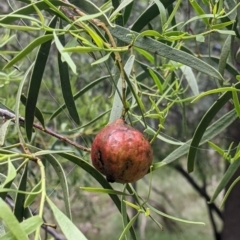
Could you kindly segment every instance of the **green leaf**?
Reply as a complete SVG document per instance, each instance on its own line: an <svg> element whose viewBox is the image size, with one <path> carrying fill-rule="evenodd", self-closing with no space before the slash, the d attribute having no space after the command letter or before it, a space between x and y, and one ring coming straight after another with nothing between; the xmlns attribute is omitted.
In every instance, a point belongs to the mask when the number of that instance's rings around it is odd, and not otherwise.
<svg viewBox="0 0 240 240"><path fill-rule="evenodd" d="M159 9L156 5L155 3L151 5L138 17L138 18L133 24L131 29L134 31L139 32L152 21L155 17L159 15ZM161 2L164 6L166 9L177 0L161 0Z"/></svg>
<svg viewBox="0 0 240 240"><path fill-rule="evenodd" d="M12 182L16 177L17 173L15 168L10 159L10 156L8 159L8 171L7 176L4 182L0 185L0 189L5 187L8 183Z"/></svg>
<svg viewBox="0 0 240 240"><path fill-rule="evenodd" d="M205 13L204 11L198 3L194 0L190 0L189 2L190 2L193 8L197 14L198 15L204 15ZM208 18L204 18L202 19L206 25L207 27L209 24Z"/></svg>
<svg viewBox="0 0 240 240"><path fill-rule="evenodd" d="M28 235L32 233L39 227L42 225L43 221L39 216L34 216L29 218L24 220L24 221L20 223L20 226L26 233ZM16 239L12 233L8 231L4 236L0 237L1 239L2 240L12 240Z"/></svg>
<svg viewBox="0 0 240 240"><path fill-rule="evenodd" d="M26 129L27 137L29 141L31 140L33 123L34 121L34 117L36 106L37 101L41 83L45 67L49 53L51 45L51 42L52 36L48 41L43 43L39 49L35 62L34 68L32 74L30 81L28 92L27 101L25 111L25 125ZM57 19L55 16L51 21L49 25L49 27L54 27L56 24ZM49 31L44 34L49 37Z"/></svg>
<svg viewBox="0 0 240 240"><path fill-rule="evenodd" d="M237 117L235 111L236 110L232 110L226 114L219 119L207 128L207 130L205 131L200 143L199 142L199 146L213 138L221 132L226 129L226 127L230 125L233 121L235 121ZM162 162L156 163L153 164L153 170L155 170L178 159L179 159L184 155L188 153L190 146L192 140L189 140L183 145L178 148L172 152L165 158L164 158Z"/></svg>
<svg viewBox="0 0 240 240"><path fill-rule="evenodd" d="M222 50L221 48L221 53L219 61L219 68L218 66L219 72L223 75L224 75L224 71L225 71L228 58L230 51L231 45L231 41L232 37L230 36L228 36L223 45Z"/></svg>
<svg viewBox="0 0 240 240"><path fill-rule="evenodd" d="M109 18L111 22L114 18L115 18L118 13L119 15L119 12L133 1L134 0L123 0L117 8L117 9L114 10L114 11Z"/></svg>
<svg viewBox="0 0 240 240"><path fill-rule="evenodd" d="M80 123L80 119L77 110L74 100L71 87L69 76L68 65L66 62L62 62L61 58L61 54L62 53L58 52L58 63L60 79L61 83L61 87L64 100L69 113L72 118L75 122L75 123L79 125ZM60 35L59 38L60 43L63 45L65 45L65 39L64 35ZM61 26L59 27L62 27L62 25L60 24Z"/></svg>
<svg viewBox="0 0 240 240"><path fill-rule="evenodd" d="M238 159L229 165L229 166L217 187L215 190L213 195L209 202L209 203L213 203L222 190L224 190L227 184L230 180L239 167L240 165L240 159Z"/></svg>
<svg viewBox="0 0 240 240"><path fill-rule="evenodd" d="M195 96L199 94L199 91L197 81L193 72L191 68L187 66L181 66L180 68L188 83L190 88L191 88L192 91Z"/></svg>
<svg viewBox="0 0 240 240"><path fill-rule="evenodd" d="M28 240L28 237L26 233L21 226L13 214L10 208L4 201L1 197L0 199L0 210L1 208L0 215L0 219L4 219L3 220L7 226L8 229L14 237L14 239L19 240Z"/></svg>
<svg viewBox="0 0 240 240"><path fill-rule="evenodd" d="M42 183L40 180L33 188L31 192L26 198L25 202L24 203L24 208L25 208L31 205L34 200L35 200L37 196L42 190ZM20 190L19 192L21 192Z"/></svg>
<svg viewBox="0 0 240 240"><path fill-rule="evenodd" d="M234 108L239 118L240 118L240 105L238 95L236 91L232 91L232 97L234 105Z"/></svg>
<svg viewBox="0 0 240 240"><path fill-rule="evenodd" d="M46 198L49 205L60 228L67 239L74 239L83 240L87 240L87 239L83 234L73 223L68 217L64 215L52 201L47 197L48 198Z"/></svg>
<svg viewBox="0 0 240 240"><path fill-rule="evenodd" d="M51 155L47 155L45 156L47 160L51 165L54 169L58 176L61 186L61 190L63 194L63 196L66 212L68 218L71 219L72 219L71 209L70 204L70 200L68 184L66 175L63 168L57 159Z"/></svg>
<svg viewBox="0 0 240 240"><path fill-rule="evenodd" d="M220 80L223 80L223 78L219 72L214 68L210 65L204 62L196 57L189 54L183 51L176 49L173 48L163 43L157 41L151 38L145 37L143 37L137 38L138 34L137 33L122 27L118 26L109 29L112 35L118 39L128 44L132 43L133 36L135 37L136 41L134 41L134 46L138 47L150 52L164 57L174 61L179 62L190 67L206 74Z"/></svg>
<svg viewBox="0 0 240 240"><path fill-rule="evenodd" d="M116 119L121 117L123 109L122 96L122 78L120 77L117 84L117 89L115 93L113 102L112 107L111 113L110 114L109 123L114 122L112 121L116 120ZM131 73L135 58L134 54L133 56L132 54L127 61L124 67L124 69L126 77L129 77ZM119 95L120 93L120 97Z"/></svg>
<svg viewBox="0 0 240 240"><path fill-rule="evenodd" d="M227 92L223 94L218 98L218 99L206 113L198 125L194 133L192 141L190 147L188 155L188 172L192 172L194 168L194 161L199 144L208 126L212 120L223 106L224 106L231 97L231 92ZM240 89L240 83L239 83L234 86L238 89Z"/></svg>
<svg viewBox="0 0 240 240"><path fill-rule="evenodd" d="M164 32L165 31L164 26L166 24L167 20L167 14L166 10L164 6L161 2L162 1L156 0L154 0L154 1L157 6L159 10L161 23L162 32Z"/></svg>
<svg viewBox="0 0 240 240"><path fill-rule="evenodd" d="M147 202L147 205L151 210L160 215L164 217L172 220L181 222L191 224L205 225L205 223L201 222L190 221L188 220L182 219L175 217L171 216L160 211L155 208L149 204Z"/></svg>
<svg viewBox="0 0 240 240"><path fill-rule="evenodd" d="M123 240L125 236L136 220L139 215L139 211L128 223L121 234L118 240Z"/></svg>
<svg viewBox="0 0 240 240"><path fill-rule="evenodd" d="M103 188L108 189L113 189L109 183L106 180L100 173L99 171L98 171L91 165L86 161L79 157L66 153L59 153L59 155L65 158L74 163L90 174L91 176L97 180L99 184L101 184ZM109 193L110 198L111 198L118 209L121 213L121 204L118 196L110 194ZM133 228L131 228L130 231L131 235L133 240L137 239Z"/></svg>
<svg viewBox="0 0 240 240"><path fill-rule="evenodd" d="M118 191L111 189L96 188L94 187L81 187L79 188L85 191L90 192L101 193L108 194L123 195L130 196L133 194L129 194L124 192Z"/></svg>
<svg viewBox="0 0 240 240"><path fill-rule="evenodd" d="M78 99L80 97L85 93L89 91L88 90L92 89L93 87L102 81L110 77L109 75L105 76L104 76L97 79L93 81L92 81L77 93L73 95L74 100ZM61 105L51 116L50 119L51 120L58 115L66 108L66 104Z"/></svg>
<svg viewBox="0 0 240 240"><path fill-rule="evenodd" d="M0 127L0 146L4 145L4 143L7 132L8 127L12 120L10 119L6 120Z"/></svg>
<svg viewBox="0 0 240 240"><path fill-rule="evenodd" d="M45 127L45 123L43 115L40 109L36 106L35 111L35 116L37 119L41 124L44 129ZM20 99L24 106L25 105L26 107L27 100L26 96L23 94L21 94L21 99Z"/></svg>
<svg viewBox="0 0 240 240"><path fill-rule="evenodd" d="M10 61L4 66L4 69L12 67L15 63L26 57L27 54L31 53L34 49L40 45L44 45L43 44L50 41L53 37L52 33L47 35L41 36L32 41L29 45L28 45L20 52Z"/></svg>
<svg viewBox="0 0 240 240"><path fill-rule="evenodd" d="M164 93L163 92L163 90L161 82L157 75L158 74L154 74L156 73L150 68L148 70L158 89L160 94Z"/></svg>
<svg viewBox="0 0 240 240"><path fill-rule="evenodd" d="M25 208L24 207L25 195L20 193L17 193L16 195L14 207L14 214L20 223L21 222L23 221ZM18 190L22 191L26 191L27 187L27 182L28 168L28 164L25 164L22 175L21 174L20 182L18 188Z"/></svg>
<svg viewBox="0 0 240 240"><path fill-rule="evenodd" d="M56 46L58 50L61 55L62 61L67 63L68 65L71 69L75 75L77 75L76 66L72 59L71 58L69 54L69 53L63 51L64 49L64 48L59 39L56 33L57 32L53 32L53 34Z"/></svg>

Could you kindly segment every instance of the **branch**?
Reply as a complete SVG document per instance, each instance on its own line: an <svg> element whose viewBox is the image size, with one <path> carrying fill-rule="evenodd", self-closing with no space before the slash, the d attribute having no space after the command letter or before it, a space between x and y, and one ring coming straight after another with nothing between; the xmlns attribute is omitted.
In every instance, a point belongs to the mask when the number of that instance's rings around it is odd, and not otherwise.
<svg viewBox="0 0 240 240"><path fill-rule="evenodd" d="M40 130L41 131L46 133L62 141L63 142L67 143L83 151L90 152L91 150L91 149L78 144L63 136L57 133L56 133L48 128L44 128L44 127L36 123L33 123L33 127ZM14 123L16 118L15 114L5 109L0 108L0 117L4 118L5 119L11 119ZM19 117L20 124L21 123L25 123L25 118L21 117Z"/></svg>

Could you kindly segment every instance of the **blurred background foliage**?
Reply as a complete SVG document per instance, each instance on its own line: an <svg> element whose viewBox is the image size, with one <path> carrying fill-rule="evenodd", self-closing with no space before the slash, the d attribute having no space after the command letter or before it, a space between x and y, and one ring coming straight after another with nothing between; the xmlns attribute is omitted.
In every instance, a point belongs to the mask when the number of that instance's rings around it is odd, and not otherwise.
<svg viewBox="0 0 240 240"><path fill-rule="evenodd" d="M227 218L219 207L224 191L212 203L208 203L223 177L228 164L218 152L207 143L198 146L194 171L190 175L187 170L187 160L186 153L171 161L171 164L160 168L158 164L186 142L192 138L200 121L225 89L204 97L192 104L192 100L201 93L210 90L223 88L235 84L238 73L238 23L239 15L237 1L215 1L211 0L199 1L152 1L121 1L126 3L113 21L131 34L131 30L142 34L142 38L132 35L132 43L127 43L126 37L111 29L118 47L128 46L121 54L123 66L134 54L135 62L129 64L130 70L127 92L127 103L130 107L127 117L128 122L142 131L149 140L153 140L154 162L157 170L152 172L152 188L148 203L160 211L176 217L193 221L204 222L205 226L178 222L151 211L151 215L163 226L163 231L153 221L142 214L133 224L138 239L172 239L209 239L236 240L237 233L220 234ZM6 116L2 113L1 138L2 143L1 152L0 172L2 179L0 188L15 188L25 191L32 191L44 179L35 158L24 165L23 161L30 158L22 156L20 162L12 153L24 153L24 147L28 147L31 154L46 149L48 155L52 156L50 151L74 153L80 159L90 163L89 153L71 145L64 140L67 138L86 148L90 148L92 140L99 130L108 123L110 118L116 119L119 115L119 103L115 96L117 82L121 73L113 51L106 61L95 64L97 60L107 55L107 51L90 51L86 53L74 51L68 54L74 62L66 61L69 67L69 82L72 93L80 96L74 101L80 121L79 125L70 111L73 107L63 109L58 115L52 116L67 100L63 96L66 89L60 81L61 75L59 69L65 65L59 63L58 54L60 50L55 43L65 28L66 47L72 46L76 47L86 44L85 40L97 47L97 37L92 39L84 24L77 31L70 33L66 29L74 20L67 22L47 0L40 1L45 7L35 4L35 8L28 16L42 21L42 28L37 23L18 14L12 22L10 14L27 6L34 5L34 1L13 1L9 0L0 2L1 17L0 22L0 68L0 107L28 119L33 113L26 112L26 103L18 97L23 93L29 107L31 103L29 90L31 83L34 89L31 65L37 68L35 60L39 56L38 45L9 67L3 67L39 37L43 36L54 15L59 17L56 27L58 35L53 40L41 81L36 107L41 111L45 126L64 138L59 139L36 129L29 138L32 126L25 126L28 132L12 123L5 129L4 125ZM80 165L61 154L53 155L61 165L66 179L65 192L60 178L45 155L39 154L46 176L46 195L67 215L66 204L71 205L72 221L88 239L118 239L124 229L122 219L126 214L120 214L111 198L104 193L83 191L80 187L100 187L107 183L101 181ZM238 122L234 122L229 129L227 123L223 131L211 140L221 148L222 152L227 153L233 157L238 144ZM41 194L37 194L28 206L32 215L41 215L38 210L43 210L42 217L46 223L56 223L53 217L51 204L40 206L44 201ZM120 5L120 1L76 1L70 2L87 14L94 14L84 4L101 8L103 11L112 6L112 10L106 12L107 17ZM148 175L133 185L134 197L127 197L128 201L136 203L136 196L147 200L148 196L150 176ZM58 230L45 226L41 228L42 239L65 239L66 235L58 221ZM135 48L141 39L153 39L167 47L166 52L152 52L147 50L149 46ZM186 52L197 59L201 59L216 70L204 69L192 63L186 72L182 69ZM24 195L15 193L7 195L2 191L1 196L12 208L26 201L26 195L21 201L17 198ZM213 118L212 123L237 106L230 100ZM77 12L72 8L69 15L67 6L57 8L68 1L53 1L57 9L69 18ZM88 24L106 43L110 39L99 26ZM11 178L9 159L19 174ZM27 215L25 209L20 217L15 209L15 215L20 223ZM136 213L135 209L127 206L128 215L132 218ZM114 183L112 187L116 190L123 191L122 185ZM226 14L225 18L219 19L212 17L224 10L222 16ZM179 50L179 56L171 55L169 48ZM10 228L3 223L5 230L1 231L1 236ZM34 122L42 124L36 113ZM230 181L230 177L223 182L224 188ZM83 38L76 41L76 33ZM76 66L77 74L71 71ZM230 143L234 146L227 152ZM169 28L164 35L164 27ZM59 22L62 17L63 26ZM27 171L27 179L23 179ZM100 15L95 18L103 19ZM130 234L129 239L135 238ZM37 232L34 239L38 239ZM186 25L177 25L181 22ZM237 170L235 166L233 173Z"/></svg>

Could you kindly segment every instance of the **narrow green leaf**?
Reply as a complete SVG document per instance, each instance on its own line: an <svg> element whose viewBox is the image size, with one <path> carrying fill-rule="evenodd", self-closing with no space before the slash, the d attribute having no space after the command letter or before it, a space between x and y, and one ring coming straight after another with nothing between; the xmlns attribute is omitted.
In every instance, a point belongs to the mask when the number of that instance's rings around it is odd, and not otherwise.
<svg viewBox="0 0 240 240"><path fill-rule="evenodd" d="M41 36L37 38L34 40L19 53L10 61L4 66L4 69L12 67L15 63L26 57L26 55L32 52L38 46L50 41L53 37L52 33L47 35Z"/></svg>
<svg viewBox="0 0 240 240"><path fill-rule="evenodd" d="M39 92L43 74L51 46L51 42L52 36L50 37L48 41L43 43L39 49L35 62L34 68L32 74L28 91L27 101L25 111L25 125L26 129L27 137L29 141L31 140L32 132L32 128L34 120L34 116ZM57 19L55 16L51 21L49 25L49 27L53 28L56 24ZM49 37L49 33L47 31L44 35Z"/></svg>
<svg viewBox="0 0 240 240"><path fill-rule="evenodd" d="M32 193L28 195L25 200L24 204L24 208L25 208L31 205L32 203L36 198L38 193L41 193L42 182L40 180L33 188L31 192ZM19 192L21 192L20 190Z"/></svg>
<svg viewBox="0 0 240 240"><path fill-rule="evenodd" d="M168 218L172 220L181 222L191 224L205 225L205 223L201 222L191 221L183 219L182 219L175 217L171 216L160 211L155 208L149 204L147 202L147 205L151 210L160 215L166 218Z"/></svg>
<svg viewBox="0 0 240 240"><path fill-rule="evenodd" d="M37 119L41 124L44 129L45 127L45 123L43 115L40 109L36 106L35 111L35 116ZM26 96L23 94L21 94L21 99L20 99L24 106L25 105L26 107L27 100Z"/></svg>
<svg viewBox="0 0 240 240"><path fill-rule="evenodd" d="M199 94L199 91L197 81L193 72L191 68L187 66L181 66L180 68L188 83L190 88L191 88L192 91L195 96Z"/></svg>
<svg viewBox="0 0 240 240"><path fill-rule="evenodd" d="M118 39L128 44L132 43L133 36L135 37L136 41L134 41L134 46L138 47L150 52L167 58L176 62L179 62L190 67L206 74L220 80L223 80L223 77L221 75L215 68L199 59L198 58L178 49L175 49L165 44L148 37L143 37L137 38L138 34L138 33L132 31L125 28L123 28L119 26L115 26L115 27L109 29L112 35Z"/></svg>
<svg viewBox="0 0 240 240"><path fill-rule="evenodd" d="M92 63L91 62L91 66L99 64L104 62L107 61L112 53L110 52L108 53L101 58L97 60Z"/></svg>
<svg viewBox="0 0 240 240"><path fill-rule="evenodd" d="M209 203L213 203L222 190L224 190L227 184L230 180L239 167L240 165L240 159L237 160L230 164L228 168L224 174L224 175L221 180L216 189L215 190L215 191L210 201L209 202Z"/></svg>
<svg viewBox="0 0 240 240"><path fill-rule="evenodd" d="M221 54L220 56L218 69L221 74L223 75L226 68L226 66L228 58L230 51L231 45L231 41L232 37L230 36L228 36L224 43L222 48L221 50Z"/></svg>
<svg viewBox="0 0 240 240"><path fill-rule="evenodd" d="M223 205L227 199L232 190L236 184L240 181L240 177L237 177L231 184L224 196L224 197L219 207L221 209Z"/></svg>
<svg viewBox="0 0 240 240"><path fill-rule="evenodd" d="M134 0L123 0L120 4L116 10L115 8L115 10L111 15L109 18L111 22L112 21L120 11L132 2Z"/></svg>
<svg viewBox="0 0 240 240"><path fill-rule="evenodd" d="M234 121L238 118L237 117L235 111L235 110L231 110L231 111L227 113L206 129L208 130L205 131L200 143L199 146L215 137ZM165 158L164 158L162 162L156 163L153 164L153 170L155 170L178 159L180 158L184 155L188 153L190 146L192 140L189 140L183 145L178 148L172 152Z"/></svg>
<svg viewBox="0 0 240 240"><path fill-rule="evenodd" d="M73 223L68 217L64 215L52 201L47 197L48 198L46 198L49 205L60 228L67 239L74 239L83 240L87 240L87 239L83 234Z"/></svg>
<svg viewBox="0 0 240 240"><path fill-rule="evenodd" d="M164 93L163 92L163 90L161 82L158 77L156 73L155 75L155 73L150 67L148 70L158 89L160 94Z"/></svg>
<svg viewBox="0 0 240 240"><path fill-rule="evenodd" d="M101 174L91 165L86 161L79 157L66 153L59 153L59 155L65 158L74 163L90 174L91 176L97 180L99 184L101 184L103 188L108 189L113 189L111 186ZM110 194L109 196L113 201L119 211L121 212L121 203L118 196ZM130 231L133 240L137 239L133 228L131 228Z"/></svg>
<svg viewBox="0 0 240 240"><path fill-rule="evenodd" d="M28 240L28 237L26 233L20 225L19 223L13 214L9 206L4 201L1 197L0 200L0 210L1 208L0 214L0 218L3 219L3 220L7 226L9 231L14 237L14 239L19 240Z"/></svg>
<svg viewBox="0 0 240 240"><path fill-rule="evenodd" d="M53 32L54 39L56 46L58 50L61 55L63 63L64 62L66 62L71 69L75 75L77 75L76 66L75 64L68 53L63 51L64 49L64 48L61 43L56 33L57 32Z"/></svg>
<svg viewBox="0 0 240 240"><path fill-rule="evenodd" d="M199 124L198 125L193 136L193 137L189 151L188 156L188 172L192 172L194 168L194 162L196 153L200 142L208 126L212 120L223 106L224 106L231 97L231 92L227 92L223 94L219 97L219 98L209 109L203 117ZM234 86L238 89L240 89L240 83L238 83Z"/></svg>
<svg viewBox="0 0 240 240"><path fill-rule="evenodd" d="M125 236L136 220L139 215L139 211L129 222L121 234L118 240L123 240Z"/></svg>
<svg viewBox="0 0 240 240"><path fill-rule="evenodd" d="M21 221L22 223L24 216L24 211L25 211L24 207L25 195L20 193L17 193L16 195L14 207L14 214L20 223ZM20 181L18 188L18 190L22 191L26 191L27 189L27 181L28 169L28 165L27 163L24 167L23 173L22 173Z"/></svg>
<svg viewBox="0 0 240 240"><path fill-rule="evenodd" d="M61 190L62 190L65 207L67 216L70 219L72 219L71 209L70 204L70 200L68 184L66 175L63 168L62 167L58 160L52 155L47 155L45 156L47 160L51 165L54 169L58 176L61 186Z"/></svg>
<svg viewBox="0 0 240 240"><path fill-rule="evenodd" d="M164 32L165 31L164 26L166 24L167 20L167 14L166 10L164 6L161 2L162 1L156 0L154 0L154 1L157 6L159 10L161 23L162 32Z"/></svg>
<svg viewBox="0 0 240 240"><path fill-rule="evenodd" d="M5 187L8 183L12 182L16 177L17 173L15 168L10 159L10 156L8 159L8 171L7 176L4 182L0 185L0 189Z"/></svg>
<svg viewBox="0 0 240 240"><path fill-rule="evenodd" d="M225 151L223 150L221 150L223 149L217 146L217 145L210 141L208 141L208 143L210 146L212 148L222 156L224 155Z"/></svg>
<svg viewBox="0 0 240 240"><path fill-rule="evenodd" d="M193 8L197 14L198 15L204 15L205 13L204 11L198 3L194 0L190 0L189 2L190 2ZM202 19L206 25L207 27L209 24L209 22L207 18L204 18Z"/></svg>
<svg viewBox="0 0 240 240"><path fill-rule="evenodd" d="M61 87L64 100L69 113L71 117L75 122L75 123L79 125L80 123L80 119L77 110L74 100L71 87L69 76L68 65L66 62L62 62L61 58L61 54L62 53L58 52L58 63L60 79L61 83ZM65 39L64 35L60 35L59 38L60 43L63 45L65 45ZM62 28L62 24L60 24L61 29Z"/></svg>
<svg viewBox="0 0 240 240"><path fill-rule="evenodd" d="M28 235L32 233L39 227L42 225L43 221L39 216L34 216L29 218L24 220L24 221L20 223L20 226L26 233ZM1 237L1 240L12 240L16 239L12 233L8 231L5 235Z"/></svg>
<svg viewBox="0 0 240 240"><path fill-rule="evenodd" d="M240 105L238 95L236 91L232 91L232 95L234 106L234 107L239 118L240 118Z"/></svg>
<svg viewBox="0 0 240 240"><path fill-rule="evenodd" d="M89 91L88 90L92 88L99 83L104 80L110 77L109 75L105 76L104 76L97 79L93 81L92 81L77 93L73 96L74 100L78 99L80 97L85 93ZM61 105L51 116L50 119L51 120L58 115L66 108L66 104Z"/></svg>
<svg viewBox="0 0 240 240"><path fill-rule="evenodd" d="M139 32L146 26L156 17L159 15L159 9L156 5L155 3L150 5L149 6L140 16L139 16L137 20L133 23L132 28L133 31ZM161 0L161 2L164 6L166 9L177 0Z"/></svg>
<svg viewBox="0 0 240 240"><path fill-rule="evenodd" d="M8 120L6 120L0 127L0 146L4 145L4 143L7 132L8 127L12 120L10 119Z"/></svg>
<svg viewBox="0 0 240 240"><path fill-rule="evenodd" d="M101 193L108 194L123 195L130 196L133 194L129 194L124 192L118 191L111 189L98 188L92 187L81 187L79 188L85 191L90 192Z"/></svg>
<svg viewBox="0 0 240 240"><path fill-rule="evenodd" d="M116 120L116 119L121 117L123 109L122 96L122 78L120 77L117 84L117 89L115 93L113 102L112 107L111 113L110 114L109 123L114 122L112 121ZM124 67L124 69L126 77L129 77L131 73L135 58L134 54L133 56L132 54L127 61ZM119 95L120 93L120 97Z"/></svg>

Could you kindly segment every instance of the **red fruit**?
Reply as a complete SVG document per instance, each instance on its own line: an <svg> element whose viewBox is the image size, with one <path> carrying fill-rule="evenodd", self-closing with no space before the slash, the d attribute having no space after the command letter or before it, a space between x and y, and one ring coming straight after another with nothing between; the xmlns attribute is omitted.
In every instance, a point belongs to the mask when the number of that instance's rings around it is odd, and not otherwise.
<svg viewBox="0 0 240 240"><path fill-rule="evenodd" d="M93 142L91 152L92 163L96 169L106 176L108 182L112 182L127 183L134 182L138 180L144 176L148 171L152 163L152 157L153 155L151 147L148 141L144 137L142 133L128 125L126 123L123 119L117 119L116 121L108 125L99 132L96 136Z"/></svg>

